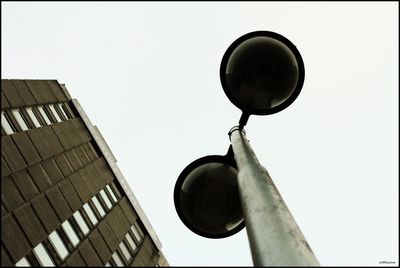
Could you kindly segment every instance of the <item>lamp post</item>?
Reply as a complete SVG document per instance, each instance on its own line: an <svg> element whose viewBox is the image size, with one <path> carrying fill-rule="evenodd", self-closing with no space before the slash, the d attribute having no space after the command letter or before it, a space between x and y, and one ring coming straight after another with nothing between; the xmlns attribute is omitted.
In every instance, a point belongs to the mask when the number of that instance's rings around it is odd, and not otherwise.
<svg viewBox="0 0 400 268"><path fill-rule="evenodd" d="M319 265L317 260L287 207L279 193L267 171L259 162L246 137L244 132L238 127L233 127L230 132L230 137L235 155L235 159L239 170L238 177L238 187L245 220L248 237L253 261L256 266L315 266Z"/></svg>
<svg viewBox="0 0 400 268"><path fill-rule="evenodd" d="M185 225L194 232L202 236L212 238L223 238L234 234L246 226L253 262L255 266L284 265L294 266L305 265L320 265L275 186L266 169L260 164L245 135L244 127L251 115L268 115L281 111L290 105L300 93L304 80L304 63L297 49L288 39L276 33L267 31L256 31L241 36L229 46L222 59L220 69L220 77L223 88L229 100L243 112L238 126L232 128L229 133L231 144L225 156L207 156L194 161L184 169L178 178L174 192L175 206L179 216Z"/></svg>

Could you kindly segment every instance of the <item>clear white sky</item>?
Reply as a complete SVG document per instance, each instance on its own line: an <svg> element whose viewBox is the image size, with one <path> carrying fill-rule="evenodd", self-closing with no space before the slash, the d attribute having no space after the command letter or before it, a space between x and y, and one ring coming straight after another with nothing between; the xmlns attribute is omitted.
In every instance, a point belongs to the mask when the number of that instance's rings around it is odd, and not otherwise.
<svg viewBox="0 0 400 268"><path fill-rule="evenodd" d="M380 261L398 262L398 153L399 69L398 2L188 2L155 2L47 3L1 2L1 74L3 79L56 79L65 85L73 97L77 98L93 123L98 126L118 161L119 166L151 222L163 245L163 251L171 265L219 266L252 265L245 229L233 237L220 240L210 240L191 233L181 222L174 209L173 190L177 176L187 164L200 157L211 154L225 154L229 145L228 130L238 122L240 111L229 102L222 89L219 78L220 61L227 47L239 36L254 30L269 30L282 34L296 45L304 59L306 73L304 87L299 97L289 108L277 114L263 117L251 117L246 128L248 137L261 163L266 167L311 247L322 265L379 265Z"/></svg>

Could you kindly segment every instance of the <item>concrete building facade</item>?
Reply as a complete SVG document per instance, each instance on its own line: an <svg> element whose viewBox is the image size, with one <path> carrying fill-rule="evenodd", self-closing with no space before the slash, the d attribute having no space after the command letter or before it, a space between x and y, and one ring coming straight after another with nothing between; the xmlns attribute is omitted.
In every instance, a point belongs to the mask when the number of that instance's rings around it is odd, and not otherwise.
<svg viewBox="0 0 400 268"><path fill-rule="evenodd" d="M161 250L161 243L118 167L115 158L97 128L92 124L77 100L72 99L64 85L54 80L1 80L1 266L169 266Z"/></svg>

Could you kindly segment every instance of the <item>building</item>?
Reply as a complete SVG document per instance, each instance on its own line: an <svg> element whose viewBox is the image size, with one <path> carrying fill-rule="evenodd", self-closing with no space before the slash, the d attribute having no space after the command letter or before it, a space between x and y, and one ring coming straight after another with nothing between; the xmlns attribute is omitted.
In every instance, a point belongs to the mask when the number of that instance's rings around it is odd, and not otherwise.
<svg viewBox="0 0 400 268"><path fill-rule="evenodd" d="M161 244L151 225L116 164L116 160L97 128L90 121L77 100L71 97L63 84L59 84L56 80L1 80L1 266L169 266L161 250Z"/></svg>

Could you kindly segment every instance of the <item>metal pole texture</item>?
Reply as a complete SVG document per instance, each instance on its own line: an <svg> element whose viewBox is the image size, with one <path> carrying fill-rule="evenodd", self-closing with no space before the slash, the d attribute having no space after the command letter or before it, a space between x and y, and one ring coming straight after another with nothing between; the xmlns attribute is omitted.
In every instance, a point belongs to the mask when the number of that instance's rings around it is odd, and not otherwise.
<svg viewBox="0 0 400 268"><path fill-rule="evenodd" d="M305 239L274 184L266 169L260 164L245 135L245 131L234 126L229 133L238 170L238 181L240 197L253 261L255 266L319 266L319 263Z"/></svg>

